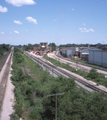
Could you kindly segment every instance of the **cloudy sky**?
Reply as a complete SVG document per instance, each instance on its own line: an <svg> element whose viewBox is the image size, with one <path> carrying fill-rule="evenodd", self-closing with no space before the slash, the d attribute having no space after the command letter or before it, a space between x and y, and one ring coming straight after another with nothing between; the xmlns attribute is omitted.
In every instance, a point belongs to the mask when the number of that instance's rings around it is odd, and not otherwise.
<svg viewBox="0 0 107 120"><path fill-rule="evenodd" d="M107 0L0 0L0 44L4 43L7 44L21 45L30 43L33 44L43 42L55 42L58 46L59 44L76 43L91 43L89 44L103 43L107 44Z"/></svg>

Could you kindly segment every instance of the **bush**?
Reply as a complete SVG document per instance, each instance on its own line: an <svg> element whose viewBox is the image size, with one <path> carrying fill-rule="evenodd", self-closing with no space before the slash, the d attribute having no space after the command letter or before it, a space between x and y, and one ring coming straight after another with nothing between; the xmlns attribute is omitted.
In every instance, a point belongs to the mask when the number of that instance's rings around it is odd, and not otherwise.
<svg viewBox="0 0 107 120"><path fill-rule="evenodd" d="M22 104L21 103L19 104L16 103L14 107L16 115L17 114L21 119L22 113L23 115Z"/></svg>
<svg viewBox="0 0 107 120"><path fill-rule="evenodd" d="M18 118L17 114L13 113L14 114L10 115L10 119L13 120L19 120L19 116Z"/></svg>
<svg viewBox="0 0 107 120"><path fill-rule="evenodd" d="M95 79L99 77L99 73L97 73L97 70L93 69L91 69L87 76L91 78L91 79Z"/></svg>

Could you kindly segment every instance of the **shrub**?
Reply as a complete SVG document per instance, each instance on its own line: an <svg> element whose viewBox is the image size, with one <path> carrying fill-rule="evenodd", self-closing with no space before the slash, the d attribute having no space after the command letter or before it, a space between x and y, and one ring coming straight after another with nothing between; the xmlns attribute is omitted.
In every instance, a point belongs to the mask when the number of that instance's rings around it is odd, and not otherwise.
<svg viewBox="0 0 107 120"><path fill-rule="evenodd" d="M91 69L87 76L91 78L91 79L95 79L98 78L99 74L98 72L97 74L97 70L93 69Z"/></svg>

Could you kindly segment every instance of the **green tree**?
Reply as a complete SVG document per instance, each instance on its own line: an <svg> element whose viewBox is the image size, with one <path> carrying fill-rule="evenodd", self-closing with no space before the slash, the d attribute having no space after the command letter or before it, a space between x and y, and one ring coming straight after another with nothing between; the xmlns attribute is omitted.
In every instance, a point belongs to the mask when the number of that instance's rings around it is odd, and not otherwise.
<svg viewBox="0 0 107 120"><path fill-rule="evenodd" d="M55 51L56 49L56 44L54 43L50 43L49 46L53 48L51 49Z"/></svg>

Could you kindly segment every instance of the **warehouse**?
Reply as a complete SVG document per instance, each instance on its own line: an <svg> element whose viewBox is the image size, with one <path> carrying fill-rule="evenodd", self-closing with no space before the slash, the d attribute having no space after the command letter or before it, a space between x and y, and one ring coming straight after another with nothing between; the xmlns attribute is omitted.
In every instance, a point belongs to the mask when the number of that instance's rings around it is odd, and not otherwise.
<svg viewBox="0 0 107 120"><path fill-rule="evenodd" d="M92 47L87 47L87 48L80 50L79 51L79 57L84 60L87 61L88 61L89 54L89 50L100 50L100 49Z"/></svg>
<svg viewBox="0 0 107 120"><path fill-rule="evenodd" d="M107 67L107 50L89 50L89 63L91 64L95 64L100 66Z"/></svg>
<svg viewBox="0 0 107 120"><path fill-rule="evenodd" d="M63 48L61 51L62 56L69 58L74 56L75 52L75 47L71 47L73 48Z"/></svg>

